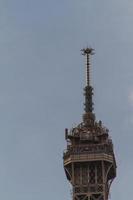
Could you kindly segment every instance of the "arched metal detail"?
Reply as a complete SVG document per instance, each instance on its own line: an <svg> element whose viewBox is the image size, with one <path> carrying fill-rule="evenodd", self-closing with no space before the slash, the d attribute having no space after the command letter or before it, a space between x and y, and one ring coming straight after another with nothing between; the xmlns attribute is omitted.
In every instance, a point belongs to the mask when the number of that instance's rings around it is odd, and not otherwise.
<svg viewBox="0 0 133 200"><path fill-rule="evenodd" d="M109 172L113 165L114 164L111 164L108 169L106 173L105 179L107 183L107 177Z"/></svg>
<svg viewBox="0 0 133 200"><path fill-rule="evenodd" d="M105 179L106 181L106 185L109 186L105 189L107 189L106 198L108 198L111 185L114 179L114 178L109 181L107 178L108 178L108 175L110 171L113 166L113 164L111 164L108 169L106 173Z"/></svg>
<svg viewBox="0 0 133 200"><path fill-rule="evenodd" d="M109 186L108 184L109 188L110 189L112 183L114 179L115 178L111 179L109 182Z"/></svg>
<svg viewBox="0 0 133 200"><path fill-rule="evenodd" d="M65 166L64 168L65 170L68 175L69 175L70 179L72 179L72 177L69 171Z"/></svg>

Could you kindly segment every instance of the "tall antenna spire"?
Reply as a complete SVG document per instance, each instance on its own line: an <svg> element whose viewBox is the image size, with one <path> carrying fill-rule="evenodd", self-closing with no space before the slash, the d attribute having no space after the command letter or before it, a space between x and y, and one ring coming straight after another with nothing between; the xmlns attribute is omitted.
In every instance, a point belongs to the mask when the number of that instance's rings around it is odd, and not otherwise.
<svg viewBox="0 0 133 200"><path fill-rule="evenodd" d="M84 89L85 93L84 92L85 98L85 107L84 109L86 113L92 113L93 109L93 100L92 102L93 91L92 93L93 89L90 84L90 55L93 55L94 53L94 49L90 48L88 48L80 50L83 52L82 55L86 56L87 61L86 64L86 85Z"/></svg>

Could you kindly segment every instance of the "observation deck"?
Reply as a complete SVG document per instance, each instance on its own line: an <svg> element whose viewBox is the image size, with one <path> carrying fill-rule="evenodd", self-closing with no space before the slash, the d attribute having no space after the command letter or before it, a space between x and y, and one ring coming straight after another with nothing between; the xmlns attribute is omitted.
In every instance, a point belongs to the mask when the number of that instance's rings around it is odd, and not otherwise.
<svg viewBox="0 0 133 200"><path fill-rule="evenodd" d="M63 156L64 160L64 165L67 165L73 162L81 162L98 161L102 161L100 160L106 161L112 163L114 162L114 159L113 146L111 142L103 144L101 144L85 145L75 146L68 146L67 150L65 151Z"/></svg>

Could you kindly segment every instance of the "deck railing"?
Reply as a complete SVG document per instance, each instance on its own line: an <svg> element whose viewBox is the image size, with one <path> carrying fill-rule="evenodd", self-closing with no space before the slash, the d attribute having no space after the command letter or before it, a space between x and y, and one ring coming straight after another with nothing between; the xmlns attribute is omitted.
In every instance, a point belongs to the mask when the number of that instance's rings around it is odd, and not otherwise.
<svg viewBox="0 0 133 200"><path fill-rule="evenodd" d="M96 145L97 144L93 145L89 145L79 146L81 145L77 146L72 146L70 145L64 153L64 158L65 158L71 155L89 154L106 153L104 154L112 155L113 151L113 146L110 142L110 144L102 144L98 145L100 144Z"/></svg>

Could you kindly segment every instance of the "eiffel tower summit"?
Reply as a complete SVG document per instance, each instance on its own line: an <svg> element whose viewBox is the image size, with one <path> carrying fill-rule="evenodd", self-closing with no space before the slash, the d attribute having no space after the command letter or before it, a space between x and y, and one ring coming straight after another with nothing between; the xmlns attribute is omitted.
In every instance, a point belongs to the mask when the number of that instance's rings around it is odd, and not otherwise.
<svg viewBox="0 0 133 200"><path fill-rule="evenodd" d="M87 48L81 50L86 59L86 84L84 90L85 101L84 106L84 112L82 122L77 126L72 128L71 130L65 129L65 136L67 143L67 147L64 153L63 157L65 174L72 187L72 200L108 200L109 196L110 187L112 182L116 176L116 164L112 141L109 135L109 130L103 125L102 121L96 121L95 115L93 111L93 89L90 83L90 57L94 54L94 50L91 48Z"/></svg>

